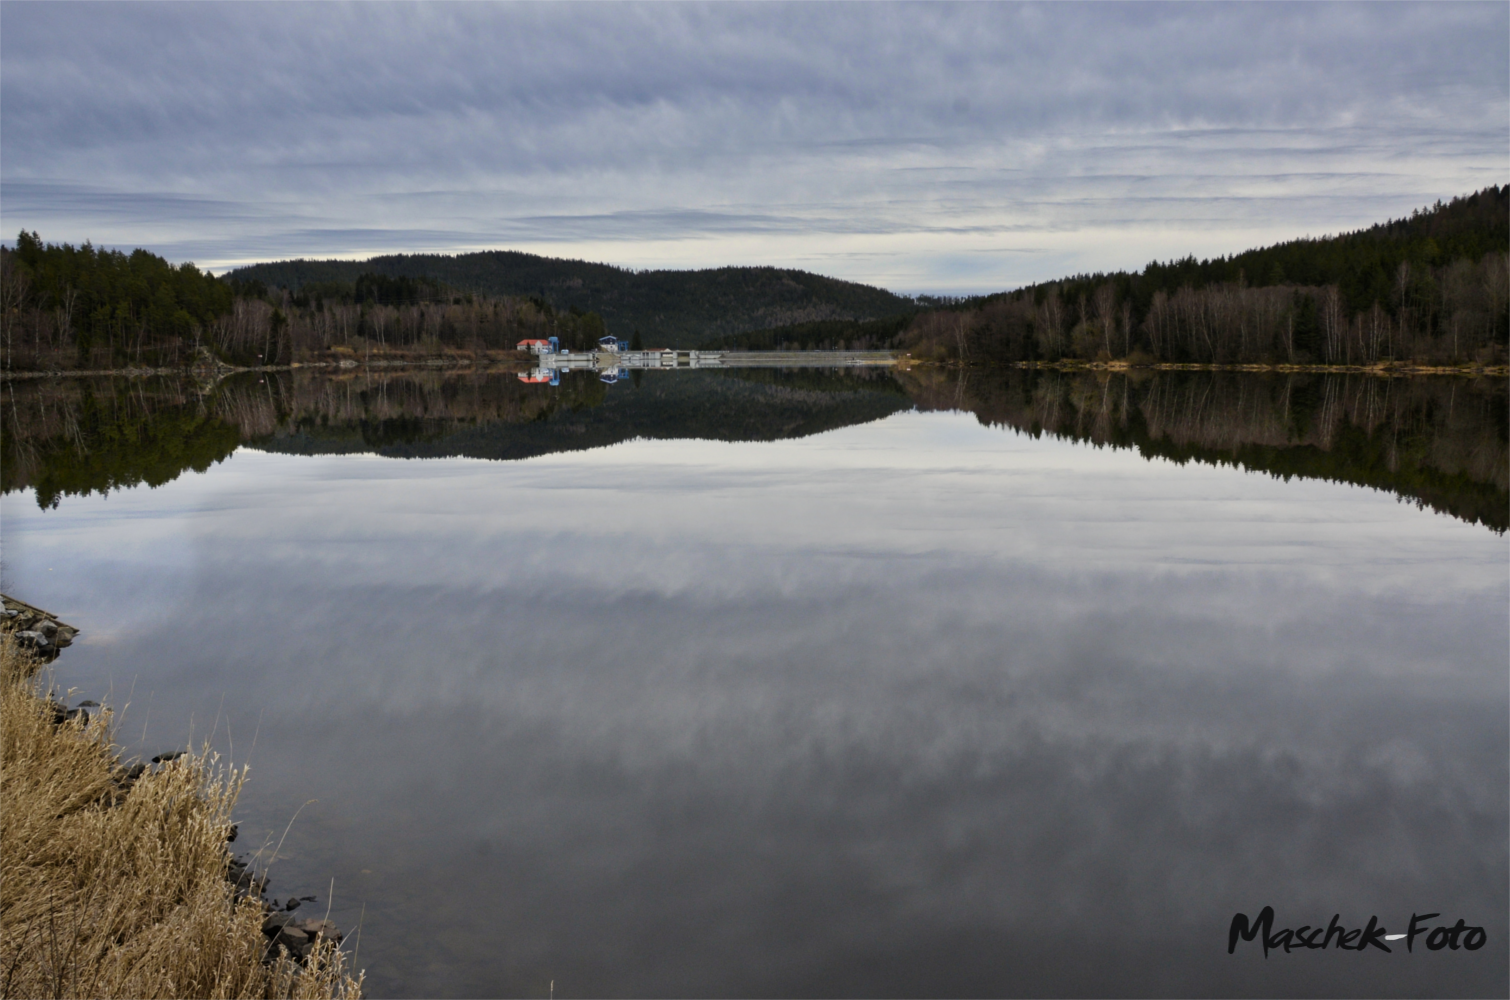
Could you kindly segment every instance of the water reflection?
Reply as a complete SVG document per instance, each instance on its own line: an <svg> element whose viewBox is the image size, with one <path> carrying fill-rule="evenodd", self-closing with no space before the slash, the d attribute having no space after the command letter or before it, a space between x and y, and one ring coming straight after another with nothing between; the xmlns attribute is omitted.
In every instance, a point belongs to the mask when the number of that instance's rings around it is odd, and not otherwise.
<svg viewBox="0 0 1510 1000"><path fill-rule="evenodd" d="M1388 379L1361 375L1269 374L1222 372L1136 372L1126 375L1043 372L949 372L922 370L901 375L911 397L924 409L967 409L984 423L1117 447L1133 447L1146 457L1234 465L1285 477L1317 478L1386 489L1424 506L1502 531L1510 526L1510 412L1504 380L1441 378Z"/></svg>
<svg viewBox="0 0 1510 1000"><path fill-rule="evenodd" d="M156 485L223 459L240 443L298 455L367 452L402 458L460 456L508 460L609 445L637 438L767 441L807 435L879 419L904 408L969 411L989 425L1136 450L1146 457L1233 465L1285 477L1316 478L1371 487L1503 533L1510 523L1510 397L1502 380L1449 378L1384 379L1371 376L1200 372L1068 373L1050 371L800 370L657 373L613 389L590 377L565 377L559 386L522 384L509 373L301 373L240 377L201 387L174 380L40 380L4 384L4 490L35 489L39 503L141 483Z"/></svg>
<svg viewBox="0 0 1510 1000"><path fill-rule="evenodd" d="M1503 995L1506 991L1510 753L1506 540L1480 526L1397 503L1390 493L1086 446L1068 435L1230 450L1213 413L1265 414L1263 407L1162 409L1147 382L1126 384L1127 418L1116 418L1119 381L826 383L732 380L621 385L575 407L444 379L389 382L387 395L344 403L340 383L310 383L320 405L291 403L297 383L262 383L235 424L259 446L155 489L68 498L56 510L5 499L6 582L87 629L62 664L69 685L134 691L126 738L156 751L214 727L216 744L253 764L243 835L277 837L303 801L273 888L307 890L336 877L336 918L361 932L373 995L534 995L554 979L558 995ZM1412 912L1438 911L1488 927L1491 945L1475 953L1226 955L1226 921L1267 903L1288 923L1404 924ZM535 455L531 461L395 461L370 454ZM664 390L668 417L652 434L632 407ZM1084 424L1036 417L1051 400ZM1445 425L1462 428L1464 382ZM740 416L759 397L776 410Z"/></svg>

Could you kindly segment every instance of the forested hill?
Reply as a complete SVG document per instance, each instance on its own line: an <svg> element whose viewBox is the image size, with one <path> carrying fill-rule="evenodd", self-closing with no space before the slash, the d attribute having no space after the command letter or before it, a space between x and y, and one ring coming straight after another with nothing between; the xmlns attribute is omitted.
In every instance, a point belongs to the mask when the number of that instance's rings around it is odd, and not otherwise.
<svg viewBox="0 0 1510 1000"><path fill-rule="evenodd" d="M649 346L695 347L713 337L823 320L868 320L913 312L915 302L885 290L796 270L765 267L735 267L690 271L635 271L598 263L550 258L512 251L491 251L457 255L388 255L363 261L297 260L252 265L230 272L229 278L297 291L301 286L334 282L351 285L363 274L435 279L457 290L493 295L537 296L561 312L573 309L602 316L611 333L627 338L638 329Z"/></svg>
<svg viewBox="0 0 1510 1000"><path fill-rule="evenodd" d="M1142 272L1147 296L1160 289L1171 293L1186 285L1198 289L1210 284L1242 281L1251 286L1299 285L1306 286L1338 285L1347 307L1359 311L1376 301L1399 297L1400 264L1407 265L1406 282L1411 264L1421 268L1444 265L1460 259L1475 261L1510 247L1510 185L1493 187L1415 212L1408 218L1378 224L1366 229L1333 237L1305 238L1201 262L1192 257L1166 264L1152 263Z"/></svg>
<svg viewBox="0 0 1510 1000"><path fill-rule="evenodd" d="M1151 263L1141 271L1081 275L955 303L917 316L892 344L918 358L978 364L1099 359L1141 363L1369 365L1397 361L1433 364L1505 365L1510 344L1510 186L1496 186L1415 212L1408 218L1333 237L1299 239L1226 257Z"/></svg>

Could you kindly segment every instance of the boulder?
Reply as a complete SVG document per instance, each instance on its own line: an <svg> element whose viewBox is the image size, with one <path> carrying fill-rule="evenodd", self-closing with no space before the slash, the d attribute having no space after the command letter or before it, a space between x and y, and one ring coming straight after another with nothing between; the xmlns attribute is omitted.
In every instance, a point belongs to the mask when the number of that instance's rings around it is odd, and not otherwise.
<svg viewBox="0 0 1510 1000"><path fill-rule="evenodd" d="M266 916L262 925L262 931L265 935L274 936L286 927L294 923L296 918L286 912L273 912Z"/></svg>
<svg viewBox="0 0 1510 1000"><path fill-rule="evenodd" d="M307 919L297 922L296 926L307 934L311 939L321 937L339 943L342 939L342 935L334 923L328 920Z"/></svg>
<svg viewBox="0 0 1510 1000"><path fill-rule="evenodd" d="M290 926L285 926L278 931L275 941L287 948L292 952L301 956L311 941L311 936L301 929Z"/></svg>

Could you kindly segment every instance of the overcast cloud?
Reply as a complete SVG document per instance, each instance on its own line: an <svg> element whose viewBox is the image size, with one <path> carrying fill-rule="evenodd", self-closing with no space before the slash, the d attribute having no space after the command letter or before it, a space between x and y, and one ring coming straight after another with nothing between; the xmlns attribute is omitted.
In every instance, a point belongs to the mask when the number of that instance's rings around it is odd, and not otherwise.
<svg viewBox="0 0 1510 1000"><path fill-rule="evenodd" d="M644 267L692 267L744 263L793 265L909 292L991 290L1080 270L1140 266L1153 257L1231 252L1273 240L1358 227L1510 177L1510 9L1504 4L905 6L11 4L0 6L0 225L39 230L44 238L150 249L209 267L280 257L509 248Z"/></svg>

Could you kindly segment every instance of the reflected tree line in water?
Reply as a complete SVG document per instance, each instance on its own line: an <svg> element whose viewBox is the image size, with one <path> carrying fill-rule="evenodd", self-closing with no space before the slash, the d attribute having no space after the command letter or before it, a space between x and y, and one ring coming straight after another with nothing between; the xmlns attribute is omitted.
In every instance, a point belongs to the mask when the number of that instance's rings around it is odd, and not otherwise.
<svg viewBox="0 0 1510 1000"><path fill-rule="evenodd" d="M604 446L635 438L765 440L799 437L882 418L903 409L971 411L986 426L1138 451L1144 458L1229 465L1283 477L1316 478L1386 490L1416 504L1503 532L1510 526L1510 421L1504 380L1483 378L1382 378L1364 375L1149 371L1113 372L922 370L854 373L807 370L659 374L611 389L595 379L565 379L559 387L524 384L511 376L438 372L250 375L202 384L182 379L87 378L4 382L0 474L6 494L33 487L41 507L57 506L62 497L167 483L188 470L204 471L242 445L291 454L379 453L393 457L467 456L503 460Z"/></svg>
<svg viewBox="0 0 1510 1000"><path fill-rule="evenodd" d="M969 410L985 425L1139 451L1145 458L1232 466L1282 477L1314 478L1387 490L1419 505L1503 532L1510 523L1510 428L1505 382L1493 378L1382 378L1365 375L1196 372L1071 373L1027 370L1003 374L927 371L903 374L913 400L922 409Z"/></svg>

